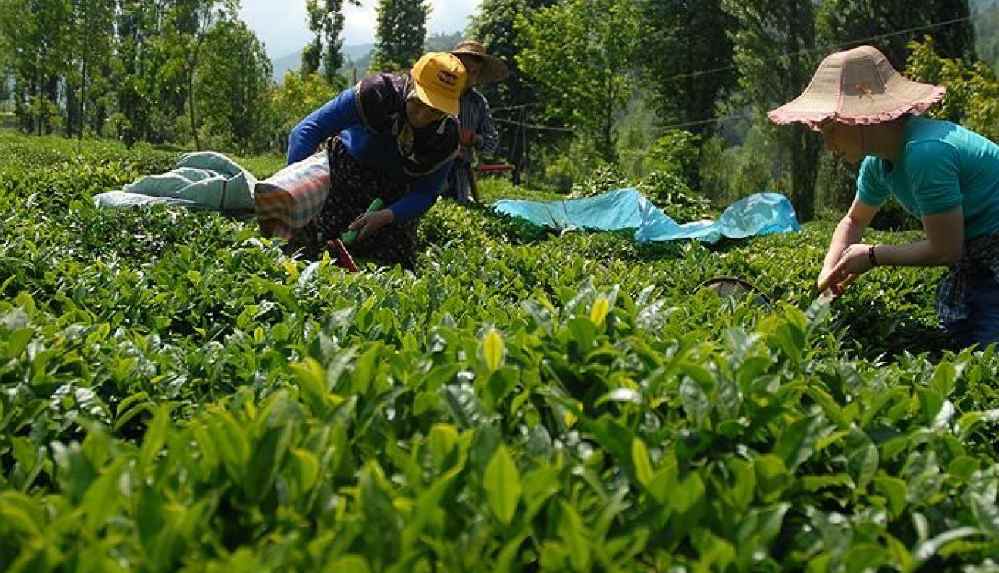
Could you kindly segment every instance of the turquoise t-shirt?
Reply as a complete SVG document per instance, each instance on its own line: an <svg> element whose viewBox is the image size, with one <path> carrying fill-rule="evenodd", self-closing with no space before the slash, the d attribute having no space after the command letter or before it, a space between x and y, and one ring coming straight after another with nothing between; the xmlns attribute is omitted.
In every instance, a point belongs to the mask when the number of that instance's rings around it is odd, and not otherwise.
<svg viewBox="0 0 999 573"><path fill-rule="evenodd" d="M963 208L966 239L999 232L999 145L978 134L951 122L912 117L906 123L903 135L903 148L897 165L873 156L866 157L861 165L858 178L858 198L868 205L879 207L892 195L908 213L918 217L946 212L958 206Z"/></svg>

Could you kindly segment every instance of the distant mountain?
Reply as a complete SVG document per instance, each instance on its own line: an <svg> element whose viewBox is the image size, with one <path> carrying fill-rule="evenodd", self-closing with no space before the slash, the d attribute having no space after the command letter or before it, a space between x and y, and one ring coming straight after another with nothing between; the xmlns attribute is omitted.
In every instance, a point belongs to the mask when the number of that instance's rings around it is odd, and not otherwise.
<svg viewBox="0 0 999 573"><path fill-rule="evenodd" d="M283 79L287 71L300 69L302 51L299 51L277 59L272 61L273 73L273 78L275 82L280 83Z"/></svg>
<svg viewBox="0 0 999 573"><path fill-rule="evenodd" d="M342 73L352 82L356 70L358 79L366 74L369 67L374 47L373 43L345 45L343 49L346 60ZM462 31L449 34L441 33L428 36L424 45L426 51L450 51L463 37ZM281 82L287 71L300 69L301 63L302 49L292 54L273 60L273 77L275 82Z"/></svg>
<svg viewBox="0 0 999 573"><path fill-rule="evenodd" d="M273 60L272 62L273 70L273 77L275 82L281 82L286 72L290 70L296 70L300 69L303 49L296 52ZM364 62L365 70L370 57L370 53L374 46L372 43L363 43L343 46L343 51L348 62L345 68L349 68L353 62Z"/></svg>

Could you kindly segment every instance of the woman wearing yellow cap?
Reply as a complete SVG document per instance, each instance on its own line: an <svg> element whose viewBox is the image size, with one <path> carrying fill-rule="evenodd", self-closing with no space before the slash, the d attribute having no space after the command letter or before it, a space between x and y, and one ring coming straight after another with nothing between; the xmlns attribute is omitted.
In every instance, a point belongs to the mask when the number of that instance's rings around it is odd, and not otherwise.
<svg viewBox="0 0 999 573"><path fill-rule="evenodd" d="M827 148L855 164L860 163L857 196L834 232L817 285L838 295L849 283L875 266L949 266L951 270L938 287L937 310L943 324L961 346L999 342L999 145L954 123L916 117L944 97L944 87L910 81L899 74L876 48L864 46L828 56L820 65L803 95L768 114L778 124L801 122L822 133ZM862 234L880 207L891 196L909 213L920 218L927 238L904 246L862 244Z"/></svg>
<svg viewBox="0 0 999 573"><path fill-rule="evenodd" d="M358 231L358 243L351 249L362 255L374 256L384 261L411 264L415 246L415 220L433 204L459 151L459 127L455 117L459 111L459 99L465 87L466 72L458 58L448 53L427 53L408 72L397 74L381 73L370 76L343 92L300 122L291 133L287 160L289 165L310 157L327 139L331 174L330 190L319 216L296 236L291 245L302 248L307 256L315 257L329 239L334 239L349 228ZM368 213L364 212L376 197L388 207ZM377 235L377 240L365 240Z"/></svg>

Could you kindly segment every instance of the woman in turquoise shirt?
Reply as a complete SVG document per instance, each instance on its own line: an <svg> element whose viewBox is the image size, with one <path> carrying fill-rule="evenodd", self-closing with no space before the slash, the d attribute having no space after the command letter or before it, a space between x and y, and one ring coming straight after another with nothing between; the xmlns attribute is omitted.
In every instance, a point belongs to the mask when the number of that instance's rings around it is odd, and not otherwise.
<svg viewBox="0 0 999 573"><path fill-rule="evenodd" d="M768 114L778 124L801 122L822 133L826 148L854 164L860 163L857 197L835 230L817 282L818 289L838 294L852 281L875 266L949 266L951 270L938 287L937 310L943 324L961 346L999 342L999 146L984 137L951 122L916 117L944 97L944 87L914 82L902 77L879 51L869 45L829 55L820 65L803 95ZM901 246L861 243L862 234L884 202L893 196L907 212L921 219L926 239Z"/></svg>

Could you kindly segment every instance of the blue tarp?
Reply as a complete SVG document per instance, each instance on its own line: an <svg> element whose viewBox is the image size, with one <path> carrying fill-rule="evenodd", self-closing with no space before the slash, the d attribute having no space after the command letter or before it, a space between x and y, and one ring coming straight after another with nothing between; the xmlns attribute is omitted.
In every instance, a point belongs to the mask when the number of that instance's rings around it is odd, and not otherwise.
<svg viewBox="0 0 999 573"><path fill-rule="evenodd" d="M500 200L492 206L498 212L525 219L538 225L556 229L575 227L584 229L610 231L635 229L634 239L639 242L667 241L681 239L696 239L713 244L723 237L739 238L800 230L793 208L787 198L778 193L758 193L742 199L729 206L716 221L707 220L678 224L632 187L582 199L544 202L519 200Z"/></svg>

